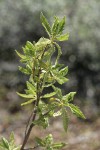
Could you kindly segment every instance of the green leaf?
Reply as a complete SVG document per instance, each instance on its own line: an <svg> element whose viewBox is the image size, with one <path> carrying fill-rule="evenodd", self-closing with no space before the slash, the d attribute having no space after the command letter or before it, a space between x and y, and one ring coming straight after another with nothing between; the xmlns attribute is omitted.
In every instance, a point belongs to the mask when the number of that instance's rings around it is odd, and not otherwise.
<svg viewBox="0 0 100 150"><path fill-rule="evenodd" d="M65 78L67 77L59 76L55 76L55 78L58 83L62 85L63 84L69 80L70 79Z"/></svg>
<svg viewBox="0 0 100 150"><path fill-rule="evenodd" d="M68 32L67 34L62 35L58 37L56 37L56 40L60 41L64 41L68 40L69 36Z"/></svg>
<svg viewBox="0 0 100 150"><path fill-rule="evenodd" d="M43 37L39 39L39 40L35 45L38 49L36 50L44 50L42 49L46 47L46 46L51 44L51 41L48 39Z"/></svg>
<svg viewBox="0 0 100 150"><path fill-rule="evenodd" d="M61 48L55 41L54 43L57 48L58 52L58 54L56 60L55 65L57 65L59 59L62 53Z"/></svg>
<svg viewBox="0 0 100 150"><path fill-rule="evenodd" d="M53 65L52 68L60 70L58 69L60 69L65 65L63 64L55 64L57 65Z"/></svg>
<svg viewBox="0 0 100 150"><path fill-rule="evenodd" d="M21 106L27 105L32 103L32 102L36 100L37 99L30 99L32 100L28 100L28 101L21 104Z"/></svg>
<svg viewBox="0 0 100 150"><path fill-rule="evenodd" d="M28 57L24 57L26 58L20 59L20 62L25 63L26 63L31 59Z"/></svg>
<svg viewBox="0 0 100 150"><path fill-rule="evenodd" d="M56 94L60 100L61 98L62 100L62 93L60 88L56 87L53 85L52 86L52 87L56 93Z"/></svg>
<svg viewBox="0 0 100 150"><path fill-rule="evenodd" d="M63 125L65 131L67 132L68 126L68 122L69 120L67 112L65 108L63 106L62 109L62 113Z"/></svg>
<svg viewBox="0 0 100 150"><path fill-rule="evenodd" d="M48 117L46 117L41 114L40 113L39 119L34 121L33 120L33 124L40 126L41 126L45 129L49 126Z"/></svg>
<svg viewBox="0 0 100 150"><path fill-rule="evenodd" d="M13 146L15 145L14 132L11 132L10 136L10 140L9 141L10 145L14 145Z"/></svg>
<svg viewBox="0 0 100 150"><path fill-rule="evenodd" d="M0 143L0 148L4 148L5 147L1 144L3 143ZM0 140L0 142L1 142L1 141Z"/></svg>
<svg viewBox="0 0 100 150"><path fill-rule="evenodd" d="M36 87L31 83L27 81L26 84L27 84L27 88L30 90L33 95L36 95Z"/></svg>
<svg viewBox="0 0 100 150"><path fill-rule="evenodd" d="M65 76L68 72L68 67L64 67L66 68L61 69L59 73L61 74L59 75Z"/></svg>
<svg viewBox="0 0 100 150"><path fill-rule="evenodd" d="M52 134L49 134L48 137L47 135L45 139L46 145L51 146L49 145L53 144L53 138Z"/></svg>
<svg viewBox="0 0 100 150"><path fill-rule="evenodd" d="M6 148L7 150L11 150L9 148L9 142L4 138L2 138L2 143L5 149Z"/></svg>
<svg viewBox="0 0 100 150"><path fill-rule="evenodd" d="M59 21L59 19L55 16L54 18L55 20L52 26L52 30L51 28L52 31L52 35L55 36L58 34Z"/></svg>
<svg viewBox="0 0 100 150"><path fill-rule="evenodd" d="M75 97L76 92L70 92L70 93L64 96L63 95L63 100L65 100L65 104L67 101L67 103L73 101L74 95Z"/></svg>
<svg viewBox="0 0 100 150"><path fill-rule="evenodd" d="M5 148L5 146L1 140L0 142L0 147L2 150L6 150L4 149L8 150L9 149Z"/></svg>
<svg viewBox="0 0 100 150"><path fill-rule="evenodd" d="M19 65L19 70L23 73L29 75L30 74L29 70L24 68L20 66Z"/></svg>
<svg viewBox="0 0 100 150"><path fill-rule="evenodd" d="M45 146L45 144L43 140L37 137L35 137L35 139L37 143L38 144L43 147Z"/></svg>
<svg viewBox="0 0 100 150"><path fill-rule="evenodd" d="M53 85L53 83L49 83L51 84L46 84L42 86L44 87L49 87Z"/></svg>
<svg viewBox="0 0 100 150"><path fill-rule="evenodd" d="M51 35L51 28L47 20L43 14L42 12L40 16L40 17L42 24L49 36Z"/></svg>
<svg viewBox="0 0 100 150"><path fill-rule="evenodd" d="M16 92L18 95L24 98L34 98L34 95L30 94L26 95L28 94L22 94L18 92Z"/></svg>
<svg viewBox="0 0 100 150"><path fill-rule="evenodd" d="M78 117L85 119L85 116L84 115L78 106L71 104L69 104L69 106L72 112L73 113Z"/></svg>
<svg viewBox="0 0 100 150"><path fill-rule="evenodd" d="M62 34L62 33L64 29L66 18L64 16L63 18L59 23L59 25L58 34Z"/></svg>
<svg viewBox="0 0 100 150"><path fill-rule="evenodd" d="M14 134L15 133L11 132L9 140L9 142L4 138L3 137L0 143L0 146L2 150L20 150L20 147L22 146L18 146L16 147L14 138Z"/></svg>
<svg viewBox="0 0 100 150"><path fill-rule="evenodd" d="M29 41L27 41L26 44L27 47L32 50L33 49L34 51L34 45Z"/></svg>
<svg viewBox="0 0 100 150"><path fill-rule="evenodd" d="M50 92L52 93L48 93L42 96L42 98L49 98L57 94L55 93L57 92Z"/></svg>
<svg viewBox="0 0 100 150"><path fill-rule="evenodd" d="M35 52L36 50L35 45L28 41L27 40L25 47L22 47L24 54L28 57L34 57L35 56Z"/></svg>
<svg viewBox="0 0 100 150"><path fill-rule="evenodd" d="M52 145L53 149L56 149L54 150L58 149L57 150L62 148L66 146L66 144L61 142L57 143L55 143Z"/></svg>
<svg viewBox="0 0 100 150"><path fill-rule="evenodd" d="M68 71L68 70L65 66L65 69L63 69L60 71L59 72L59 68L53 68L51 71L52 75L56 81L60 84L63 84L68 81L68 78L64 77L65 75ZM63 75L64 75L64 76L63 77Z"/></svg>
<svg viewBox="0 0 100 150"><path fill-rule="evenodd" d="M25 59L27 57L21 54L16 50L15 50L17 54L20 58Z"/></svg>
<svg viewBox="0 0 100 150"><path fill-rule="evenodd" d="M31 42L27 41L24 49L23 49L25 54L30 57L34 57L35 55L35 50L36 52L35 44L34 46Z"/></svg>

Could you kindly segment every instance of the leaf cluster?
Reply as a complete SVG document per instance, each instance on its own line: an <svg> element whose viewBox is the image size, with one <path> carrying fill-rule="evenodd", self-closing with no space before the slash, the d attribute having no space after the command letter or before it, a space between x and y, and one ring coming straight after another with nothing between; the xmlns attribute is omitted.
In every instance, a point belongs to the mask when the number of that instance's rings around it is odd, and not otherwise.
<svg viewBox="0 0 100 150"><path fill-rule="evenodd" d="M56 143L53 142L53 138L51 134L50 134L43 139L36 137L36 141L38 145L45 148L44 150L58 150L64 147L66 144L62 142Z"/></svg>
<svg viewBox="0 0 100 150"><path fill-rule="evenodd" d="M20 150L20 146L16 146L15 144L14 133L12 132L10 136L9 141L3 137L1 141L0 142L0 149L3 150Z"/></svg>
<svg viewBox="0 0 100 150"><path fill-rule="evenodd" d="M29 75L29 81L26 82L27 88L25 91L25 95L17 92L18 95L26 99L26 101L21 106L33 103L37 113L37 117L32 123L32 124L41 126L46 129L49 125L49 118L52 117L62 116L62 119L64 130L67 131L69 118L67 111L67 108L70 108L71 112L76 115L76 116L81 118L85 118L84 114L81 111L78 107L73 104L72 104L74 96L77 92L70 92L70 93L63 96L62 93L61 89L55 86L56 82L61 85L67 82L69 80L66 76L68 72L68 67L63 67L63 64L59 64L58 62L61 54L62 54L61 48L57 41L64 41L68 40L69 34L63 34L63 32L65 24L65 17L62 19L57 18L59 17L54 17L54 21L52 25L51 26L45 17L41 12L41 20L42 24L46 31L49 37L48 39L43 37L39 39L35 44L35 42L31 43L32 42L27 41L25 47L21 48L23 49L23 54L20 54L17 50L16 52L21 59L20 61L24 64L23 68L21 65L18 69L25 74ZM51 140L52 138L50 134L45 140L42 140L38 138L36 138L36 140L40 146L46 147L46 149L50 150L62 148L64 144L52 144L52 139L49 143L50 138ZM52 55L54 54L55 50L59 51L56 57L55 62L52 62ZM43 92L46 87L46 89L51 86L52 92L44 94L44 92Z"/></svg>

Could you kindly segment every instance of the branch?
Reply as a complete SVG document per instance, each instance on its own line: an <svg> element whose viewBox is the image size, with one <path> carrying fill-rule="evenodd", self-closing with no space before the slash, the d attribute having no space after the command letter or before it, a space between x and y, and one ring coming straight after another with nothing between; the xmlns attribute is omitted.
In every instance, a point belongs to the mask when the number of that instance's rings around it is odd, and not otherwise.
<svg viewBox="0 0 100 150"><path fill-rule="evenodd" d="M29 149L24 149L25 146L28 140L32 129L34 125L33 123L36 117L37 111L37 107L39 103L40 97L41 95L40 88L42 88L42 84L38 82L37 83L37 101L35 103L35 107L33 113L33 118L31 113L31 115L29 118L28 122L26 126L25 135L23 143L20 150L31 150ZM38 78L40 78L41 71L41 67L39 66L38 74ZM43 58L45 51L46 48L45 48L41 56L41 60ZM31 120L31 124L30 121L30 119ZM32 150L34 148L30 149ZM32 117L32 121L31 118L31 117ZM29 125L29 129L28 127ZM33 75L34 77L34 74Z"/></svg>
<svg viewBox="0 0 100 150"><path fill-rule="evenodd" d="M22 146L20 150L24 150L24 148L26 144L32 129L34 125L35 124L31 123L27 132L24 138L24 140ZM36 116L37 110L38 109L34 109L34 113L32 119L32 123L34 121Z"/></svg>
<svg viewBox="0 0 100 150"><path fill-rule="evenodd" d="M34 110L33 110L27 122L26 128L25 131L25 136L27 133L28 127L31 121L32 115L34 114Z"/></svg>

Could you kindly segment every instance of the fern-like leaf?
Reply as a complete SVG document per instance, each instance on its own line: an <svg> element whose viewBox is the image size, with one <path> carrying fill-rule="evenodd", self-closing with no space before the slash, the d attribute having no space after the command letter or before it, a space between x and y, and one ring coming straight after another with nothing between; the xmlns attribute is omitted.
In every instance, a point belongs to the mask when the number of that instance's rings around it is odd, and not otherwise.
<svg viewBox="0 0 100 150"><path fill-rule="evenodd" d="M67 41L69 37L69 36L68 32L67 34L62 35L58 37L56 37L56 40L61 41Z"/></svg>
<svg viewBox="0 0 100 150"><path fill-rule="evenodd" d="M69 106L72 112L73 113L78 117L85 119L85 116L84 115L78 106L71 104L69 104Z"/></svg>
<svg viewBox="0 0 100 150"><path fill-rule="evenodd" d="M66 110L63 106L62 109L62 117L64 130L67 132L68 126L68 122L69 118L68 120L68 115Z"/></svg>
<svg viewBox="0 0 100 150"><path fill-rule="evenodd" d="M40 17L42 24L46 31L49 36L51 35L51 28L47 20L43 14L42 12L40 16Z"/></svg>

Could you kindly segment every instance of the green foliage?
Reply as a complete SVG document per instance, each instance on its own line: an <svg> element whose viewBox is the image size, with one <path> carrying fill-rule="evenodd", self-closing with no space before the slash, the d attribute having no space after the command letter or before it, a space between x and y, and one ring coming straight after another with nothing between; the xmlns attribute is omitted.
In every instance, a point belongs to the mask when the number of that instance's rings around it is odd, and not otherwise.
<svg viewBox="0 0 100 150"><path fill-rule="evenodd" d="M49 36L51 35L51 28L47 20L43 14L42 12L41 15L42 16L40 16L42 24L44 27Z"/></svg>
<svg viewBox="0 0 100 150"><path fill-rule="evenodd" d="M65 107L62 107L62 117L64 130L67 131L68 125L68 115Z"/></svg>
<svg viewBox="0 0 100 150"><path fill-rule="evenodd" d="M72 112L78 117L85 119L85 116L84 115L79 108L79 107L76 106L72 104L69 104L69 106Z"/></svg>
<svg viewBox="0 0 100 150"><path fill-rule="evenodd" d="M12 132L10 136L9 141L3 137L1 141L0 142L0 149L3 150L20 150L20 146L16 146L15 144L14 133Z"/></svg>
<svg viewBox="0 0 100 150"><path fill-rule="evenodd" d="M20 71L24 73L29 75L29 81L26 82L27 88L25 91L25 95L17 92L18 95L24 98L29 99L20 105L24 106L22 105L27 105L33 103L34 107L34 112L35 116L34 116L32 121L32 125L36 125L41 126L46 129L49 125L49 119L52 117L62 116L63 127L66 132L67 132L69 116L68 118L67 108L69 107L74 114L78 117L85 118L84 114L81 111L78 107L71 103L73 100L74 96L77 92L70 92L70 93L63 96L62 93L61 89L55 86L56 82L62 85L63 84L68 81L67 77L66 76L68 72L68 67L63 67L63 65L58 63L60 56L62 53L60 45L56 42L68 40L69 35L67 34L63 34L63 32L65 24L65 17L62 19L57 18L59 17L54 17L54 21L53 25L50 26L50 25L44 15L41 12L41 16L40 16L42 24L46 31L49 36L49 39L43 37L39 39L37 43L32 43L28 41L23 49L23 54L21 54L17 51L16 50L17 53L24 65L24 67L19 67ZM63 143L53 143L53 139L51 134L44 139L41 139L37 137L36 140L37 144L42 147L45 147L45 150L51 150L60 149L65 146ZM58 52L57 56L54 62L52 62L52 56L55 51L56 49ZM48 92L44 94L44 90L48 87L52 87L52 92L48 93ZM37 116L36 118L34 117Z"/></svg>
<svg viewBox="0 0 100 150"><path fill-rule="evenodd" d="M58 150L64 147L66 144L61 142L57 143L55 143L53 142L53 138L51 134L50 134L43 139L36 137L36 141L38 145L45 148L44 150Z"/></svg>

